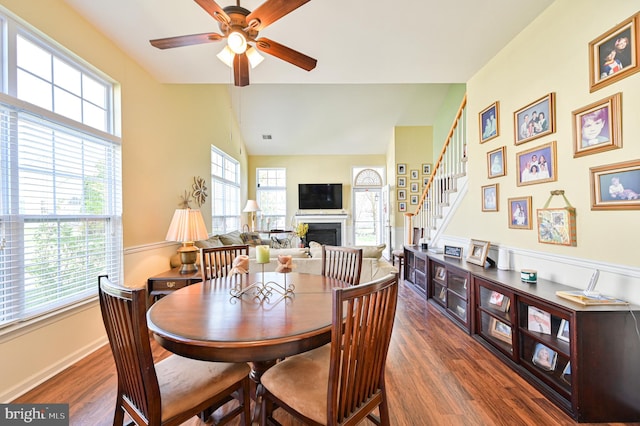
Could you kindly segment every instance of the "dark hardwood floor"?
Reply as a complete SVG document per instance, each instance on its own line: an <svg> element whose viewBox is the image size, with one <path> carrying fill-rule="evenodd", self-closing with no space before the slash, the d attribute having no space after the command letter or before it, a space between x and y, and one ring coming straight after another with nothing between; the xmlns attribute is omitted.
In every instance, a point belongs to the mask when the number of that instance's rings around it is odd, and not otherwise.
<svg viewBox="0 0 640 426"><path fill-rule="evenodd" d="M401 282L398 310L387 365L387 383L392 425L568 425L576 423L471 337L454 325L407 285ZM70 425L112 425L113 406L115 402L116 382L115 367L109 348L105 346L13 402L20 403L68 403L70 407ZM285 426L302 424L279 412L279 419ZM168 354L153 341L154 353L160 359ZM196 417L183 424L191 426L204 425Z"/></svg>

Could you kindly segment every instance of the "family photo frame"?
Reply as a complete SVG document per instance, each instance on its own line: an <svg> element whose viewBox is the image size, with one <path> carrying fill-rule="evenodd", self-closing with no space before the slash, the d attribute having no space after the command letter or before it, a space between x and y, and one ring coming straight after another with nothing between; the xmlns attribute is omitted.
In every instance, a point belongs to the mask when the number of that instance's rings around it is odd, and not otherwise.
<svg viewBox="0 0 640 426"><path fill-rule="evenodd" d="M399 175L405 175L407 172L406 164L402 163L398 163L397 166L396 174Z"/></svg>
<svg viewBox="0 0 640 426"><path fill-rule="evenodd" d="M515 146L555 132L555 93L552 92L533 102L522 108L514 113L514 122Z"/></svg>
<svg viewBox="0 0 640 426"><path fill-rule="evenodd" d="M498 177L505 176L506 172L506 168L505 155L506 147L504 146L487 153L488 178L494 178Z"/></svg>
<svg viewBox="0 0 640 426"><path fill-rule="evenodd" d="M397 192L397 199L400 201L406 200L407 198L407 196L406 189L398 189Z"/></svg>
<svg viewBox="0 0 640 426"><path fill-rule="evenodd" d="M512 344L512 331L510 326L494 318L491 318L489 326L489 334L494 337L508 344Z"/></svg>
<svg viewBox="0 0 640 426"><path fill-rule="evenodd" d="M482 186L482 212L497 212L499 208L498 199L499 193L498 184L494 184L490 185Z"/></svg>
<svg viewBox="0 0 640 426"><path fill-rule="evenodd" d="M401 212L406 212L407 208L407 203L403 201L398 203L398 211Z"/></svg>
<svg viewBox="0 0 640 426"><path fill-rule="evenodd" d="M517 186L521 186L553 181L557 180L556 142L554 141L536 147L516 154L517 179Z"/></svg>
<svg viewBox="0 0 640 426"><path fill-rule="evenodd" d="M468 253L466 260L467 262L475 264L484 267L488 253L490 245L489 241L478 240L472 239L469 246Z"/></svg>
<svg viewBox="0 0 640 426"><path fill-rule="evenodd" d="M407 185L407 181L405 176L401 176L397 177L397 187L400 188L405 188Z"/></svg>
<svg viewBox="0 0 640 426"><path fill-rule="evenodd" d="M591 202L592 200L591 210L625 210L640 209L640 159L631 161L600 166L590 168Z"/></svg>
<svg viewBox="0 0 640 426"><path fill-rule="evenodd" d="M532 229L532 199L531 195L526 197L517 197L508 199L509 219L509 228L516 229Z"/></svg>
<svg viewBox="0 0 640 426"><path fill-rule="evenodd" d="M622 147L621 118L621 93L617 93L606 98L588 105L572 112L573 122L574 157L578 157L620 148Z"/></svg>
<svg viewBox="0 0 640 426"><path fill-rule="evenodd" d="M499 101L496 101L479 113L479 121L480 143L484 143L499 136Z"/></svg>
<svg viewBox="0 0 640 426"><path fill-rule="evenodd" d="M638 31L638 27L640 20L640 12L627 19L599 36L589 43L589 61L590 93L616 82L640 70L638 63L640 55L640 47Z"/></svg>
<svg viewBox="0 0 640 426"><path fill-rule="evenodd" d="M429 163L424 163L426 164L422 164L422 174L425 175L430 175L431 173L431 164Z"/></svg>

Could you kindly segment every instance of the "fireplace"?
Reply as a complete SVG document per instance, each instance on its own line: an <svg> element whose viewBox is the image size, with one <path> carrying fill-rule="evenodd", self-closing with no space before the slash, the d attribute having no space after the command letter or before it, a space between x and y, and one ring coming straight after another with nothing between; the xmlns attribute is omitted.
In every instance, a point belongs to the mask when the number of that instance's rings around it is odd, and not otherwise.
<svg viewBox="0 0 640 426"><path fill-rule="evenodd" d="M341 246L341 223L309 223L309 228L306 237L307 242L312 241L322 244L336 246Z"/></svg>
<svg viewBox="0 0 640 426"><path fill-rule="evenodd" d="M305 238L306 242L314 241L322 244L339 246L342 245L347 245L348 241L347 236L347 214L296 214L295 219L295 224L306 223L310 226Z"/></svg>

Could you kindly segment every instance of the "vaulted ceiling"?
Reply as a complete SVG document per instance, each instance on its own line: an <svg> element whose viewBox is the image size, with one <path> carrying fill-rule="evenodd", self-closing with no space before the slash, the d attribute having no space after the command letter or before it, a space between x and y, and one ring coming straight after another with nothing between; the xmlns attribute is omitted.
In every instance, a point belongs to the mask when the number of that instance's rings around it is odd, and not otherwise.
<svg viewBox="0 0 640 426"><path fill-rule="evenodd" d="M233 107L250 155L384 154L396 126L423 126L432 125L450 84L465 82L517 34L541 13L554 0L387 0L312 0L264 29L260 34L318 60L317 67L310 73L268 54L259 66L250 71L250 86L234 88L231 70L216 57L224 41L158 51L148 43L150 39L209 32L219 32L218 23L193 0L64 0L159 80L166 83L223 84L229 87ZM240 6L253 11L263 0L242 0ZM221 7L237 4L232 0L217 0Z"/></svg>

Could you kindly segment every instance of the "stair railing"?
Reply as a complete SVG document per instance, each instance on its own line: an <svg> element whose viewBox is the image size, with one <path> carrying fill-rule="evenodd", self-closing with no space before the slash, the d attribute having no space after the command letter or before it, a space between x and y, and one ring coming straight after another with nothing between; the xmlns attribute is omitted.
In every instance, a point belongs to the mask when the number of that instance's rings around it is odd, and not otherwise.
<svg viewBox="0 0 640 426"><path fill-rule="evenodd" d="M431 174L419 201L415 211L405 213L404 227L405 239L410 244L418 244L418 241L413 241L416 234L412 229L417 228L422 228L421 234L425 240L431 240L433 233L437 228L437 220L442 218L443 207L448 205L450 193L456 190L456 182L457 178L466 174L466 143L467 137L466 130L466 103L467 99L465 94L436 163L432 169Z"/></svg>

